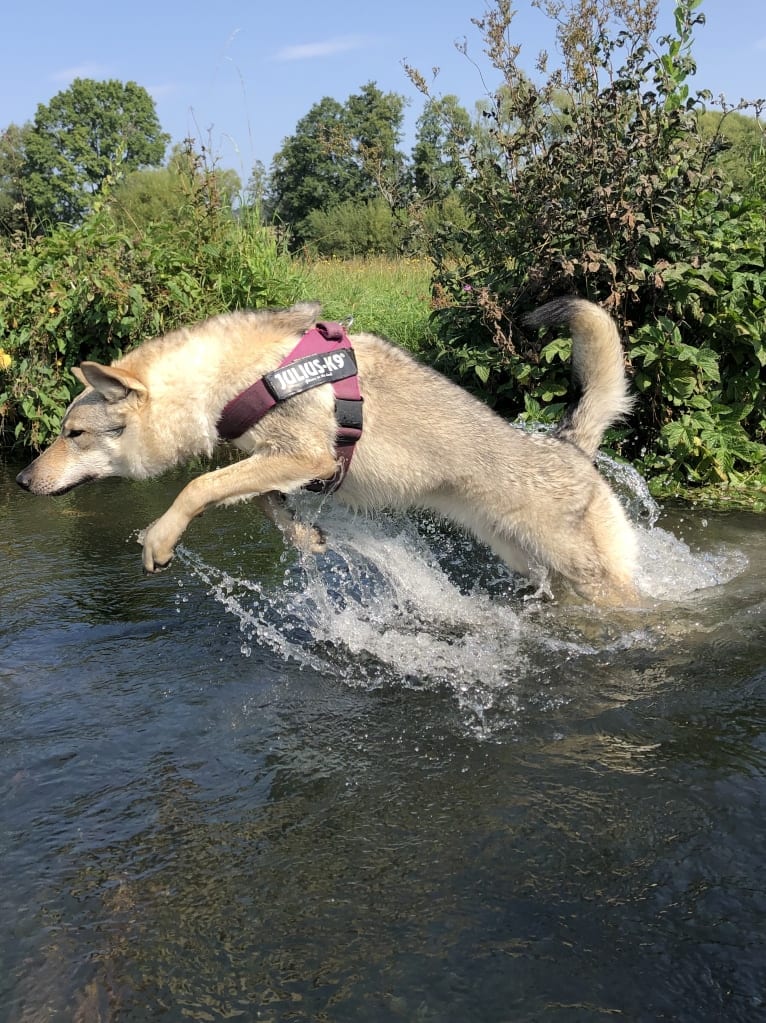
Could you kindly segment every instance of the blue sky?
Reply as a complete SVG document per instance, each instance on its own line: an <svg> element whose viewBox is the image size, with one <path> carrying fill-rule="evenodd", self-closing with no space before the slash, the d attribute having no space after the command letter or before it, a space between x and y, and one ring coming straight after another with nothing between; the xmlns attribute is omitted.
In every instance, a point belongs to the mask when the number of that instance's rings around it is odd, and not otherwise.
<svg viewBox="0 0 766 1023"><path fill-rule="evenodd" d="M24 0L5 5L0 70L0 128L33 119L35 110L78 76L138 81L152 94L163 129L177 142L189 135L207 144L222 166L234 168L245 181L256 158L266 164L310 107L326 95L344 101L371 79L383 90L400 92L411 100L407 114L405 148L409 149L422 100L405 75L401 61L408 61L430 78L433 67L439 67L435 91L456 94L469 110L496 83L482 51L480 35L470 20L485 13L485 0L387 0L374 4L304 0L224 0L193 4L176 0L135 0L131 3L104 4L102 0ZM707 24L698 30L694 50L699 69L694 85L727 95L727 99L766 97L766 0L704 0ZM525 0L517 0L513 35L523 46L522 64L532 73L537 52L544 46L552 51L551 23ZM456 50L455 41L466 39L470 60ZM672 0L660 0L666 20L673 8Z"/></svg>

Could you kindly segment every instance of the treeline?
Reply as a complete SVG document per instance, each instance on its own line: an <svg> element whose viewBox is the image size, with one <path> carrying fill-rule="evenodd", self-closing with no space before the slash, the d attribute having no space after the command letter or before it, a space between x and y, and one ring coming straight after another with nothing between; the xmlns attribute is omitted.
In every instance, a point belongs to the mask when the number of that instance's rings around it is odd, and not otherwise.
<svg viewBox="0 0 766 1023"><path fill-rule="evenodd" d="M402 150L406 97L397 93L384 93L371 81L343 102L326 96L314 105L285 140L268 170L258 161L244 186L236 171L217 169L215 158L191 138L175 146L166 160L170 136L162 131L151 96L137 83L79 79L37 110L33 123L8 126L0 135L0 235L8 239L51 234L59 225L78 226L104 197L117 224L127 229L142 230L159 221L171 221L188 201L194 177L204 170L205 188L215 187L217 200L276 230L290 252L344 258L358 255L431 254L437 235L443 247L446 227L456 235L469 225L463 190L481 155L501 158L497 120L509 131L524 123L525 112L519 109L518 83L506 82L494 96L477 101L472 114L453 95L431 96L416 69L407 68L410 78L426 95L409 155ZM736 186L748 186L764 140L760 119L736 109L714 112L695 107L695 128L715 167ZM575 98L563 82L547 93L543 115L550 139L562 138ZM532 92L535 86L519 71L520 79Z"/></svg>
<svg viewBox="0 0 766 1023"><path fill-rule="evenodd" d="M427 99L417 125L413 152L407 156L401 148L406 97L382 91L371 81L343 103L327 97L315 104L284 142L268 171L258 163L244 188L236 171L217 169L211 155L190 139L174 147L166 164L169 136L161 131L151 96L138 84L79 79L38 109L33 123L9 126L0 137L0 233L8 238L33 237L52 233L59 225L79 226L101 199L106 200L116 222L127 230L142 230L159 221L171 221L188 200L191 180L203 170L207 189L213 181L217 196L237 216L244 214L274 228L290 251L322 256L395 255L427 252L436 225L446 218L465 224L458 192L462 173L460 150L481 131L481 119L473 121L454 96Z"/></svg>
<svg viewBox="0 0 766 1023"><path fill-rule="evenodd" d="M85 354L108 356L156 329L238 304L272 304L298 297L300 273L295 255L425 254L432 260L433 362L509 414L538 419L559 415L568 398L568 344L566 339L533 337L521 326L525 312L551 296L575 291L608 307L629 339L628 356L639 401L631 425L611 436L614 450L637 463L663 491L716 484L746 492L763 504L766 467L766 171L760 101L712 110L710 92L693 90L693 32L702 27L701 0L678 0L673 31L657 40L657 5L643 0L605 0L597 6L562 0L549 10L556 23L561 64L550 72L542 55L533 76L523 67L509 0L495 0L475 23L500 86L470 113L453 96L433 96L416 68L407 72L424 97L412 152L402 151L404 97L368 83L344 102L325 97L301 119L268 170L258 165L245 186L191 145L176 148L164 164L167 145L149 96L135 84L78 82L38 111L33 124L7 129L0 144L0 222L6 238L0 255L0 416L7 432L25 443L42 443L68 390L67 368ZM51 409L42 409L43 395L53 394Z"/></svg>

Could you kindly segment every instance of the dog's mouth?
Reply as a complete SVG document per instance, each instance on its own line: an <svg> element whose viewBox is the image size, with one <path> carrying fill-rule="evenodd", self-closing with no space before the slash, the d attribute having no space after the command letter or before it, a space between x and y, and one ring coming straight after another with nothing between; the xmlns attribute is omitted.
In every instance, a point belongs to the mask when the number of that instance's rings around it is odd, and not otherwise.
<svg viewBox="0 0 766 1023"><path fill-rule="evenodd" d="M72 483L54 490L48 490L42 491L35 489L30 479L22 472L17 475L16 481L19 486L26 491L36 496L56 497L64 495L76 488L84 484L94 481L98 478L92 475L84 477Z"/></svg>
<svg viewBox="0 0 766 1023"><path fill-rule="evenodd" d="M99 477L93 476L86 476L80 480L67 486L57 490L51 493L50 496L56 497L61 496L82 485L95 481Z"/></svg>

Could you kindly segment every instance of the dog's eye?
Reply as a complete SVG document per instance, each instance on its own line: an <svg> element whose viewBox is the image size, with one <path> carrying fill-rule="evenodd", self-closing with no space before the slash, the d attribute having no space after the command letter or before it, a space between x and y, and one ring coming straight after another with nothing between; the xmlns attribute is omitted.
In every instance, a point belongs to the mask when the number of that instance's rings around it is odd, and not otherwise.
<svg viewBox="0 0 766 1023"><path fill-rule="evenodd" d="M125 427L123 426L106 431L108 435L116 437L120 436L124 433Z"/></svg>
<svg viewBox="0 0 766 1023"><path fill-rule="evenodd" d="M66 433L67 439L73 439L81 436L85 432L82 430L71 430Z"/></svg>

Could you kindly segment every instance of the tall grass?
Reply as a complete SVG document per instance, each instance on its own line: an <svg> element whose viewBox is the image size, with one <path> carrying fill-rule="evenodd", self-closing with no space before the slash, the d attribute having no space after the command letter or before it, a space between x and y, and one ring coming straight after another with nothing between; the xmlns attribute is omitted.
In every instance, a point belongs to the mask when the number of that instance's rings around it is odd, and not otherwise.
<svg viewBox="0 0 766 1023"><path fill-rule="evenodd" d="M303 264L303 284L306 298L314 298L322 303L322 316L329 320L341 320L350 316L354 318L353 329L382 335L418 354L429 348L434 336L430 316L432 309L430 295L431 264L423 259L406 258L372 257L364 259L342 260L335 259L310 261Z"/></svg>

